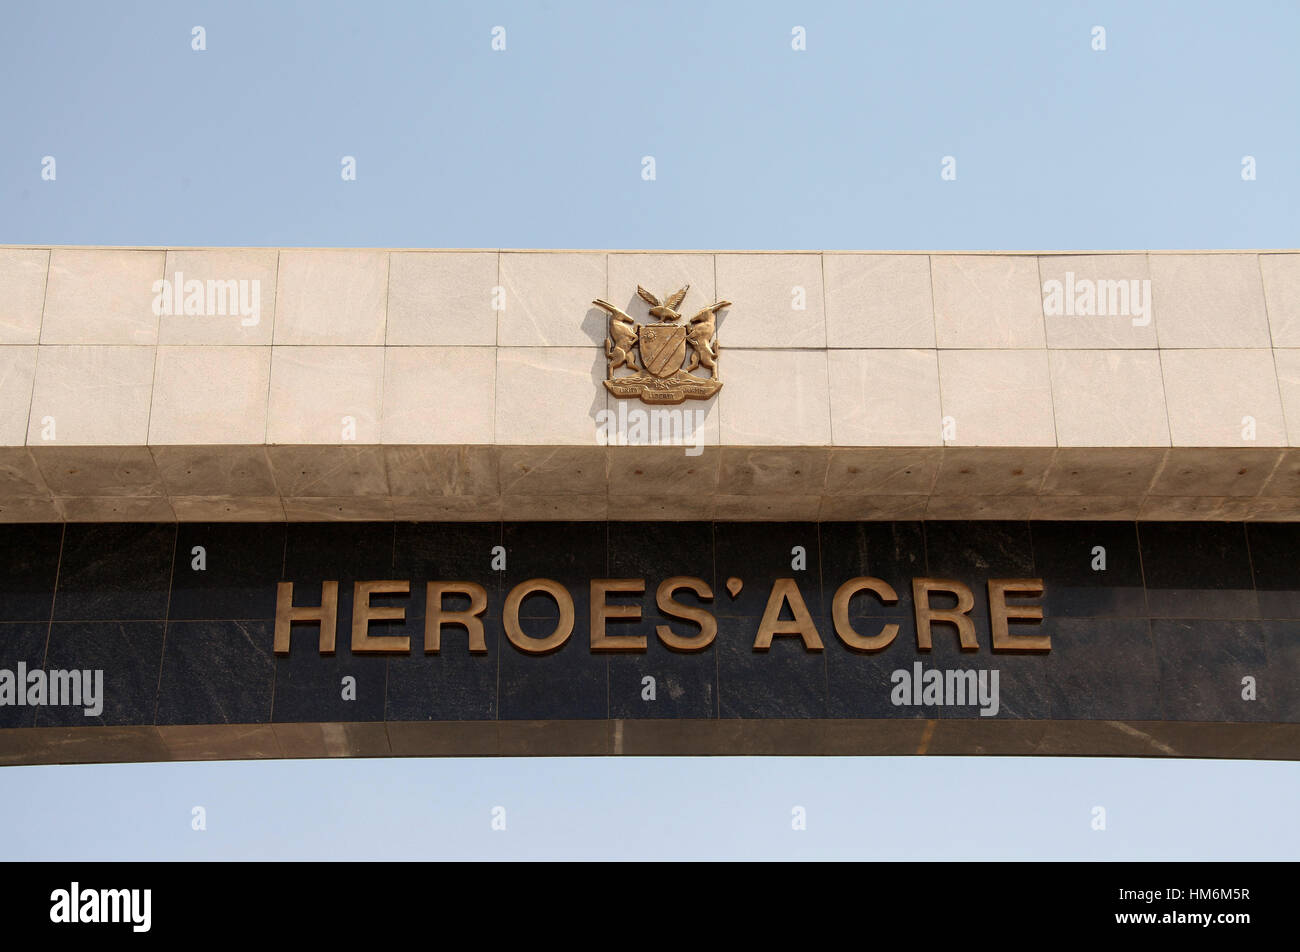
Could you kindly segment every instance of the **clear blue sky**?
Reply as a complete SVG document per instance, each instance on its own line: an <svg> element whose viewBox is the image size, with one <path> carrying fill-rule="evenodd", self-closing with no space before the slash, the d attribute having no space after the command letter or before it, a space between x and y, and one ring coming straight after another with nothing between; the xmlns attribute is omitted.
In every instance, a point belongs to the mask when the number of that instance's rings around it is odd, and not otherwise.
<svg viewBox="0 0 1300 952"><path fill-rule="evenodd" d="M1300 211L1298 3L655 3L261 3L8 3L0 19L0 243L430 247L968 249L1296 248ZM292 762L0 768L0 858L768 857L1293 858L1300 854L1300 764L1042 759L738 759ZM490 809L507 807L507 832L490 832ZM208 831L190 831L192 806L208 809ZM808 831L790 831L793 805L808 809ZM356 156L358 181L340 180L342 156ZM1090 810L1106 806L1108 831L1091 831ZM957 158L957 181L940 181L943 156ZM1258 180L1241 181L1242 156L1256 157ZM207 51L190 50L192 26L205 26ZM1090 49L1092 26L1106 27L1107 51ZM791 27L806 27L807 51L791 50ZM56 157L57 181L40 180L43 156ZM491 51L491 29L505 26L507 50ZM644 155L656 157L656 181L641 180Z"/></svg>

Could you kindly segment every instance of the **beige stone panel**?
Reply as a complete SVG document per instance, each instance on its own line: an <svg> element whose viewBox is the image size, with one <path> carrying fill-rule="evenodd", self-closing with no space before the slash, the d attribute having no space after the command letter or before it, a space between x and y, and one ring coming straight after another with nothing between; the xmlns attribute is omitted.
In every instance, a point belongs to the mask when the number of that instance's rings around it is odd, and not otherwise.
<svg viewBox="0 0 1300 952"><path fill-rule="evenodd" d="M1160 353L1172 444L1176 447L1281 446L1287 443L1272 350L1218 349L1214 350L1171 350ZM1254 439L1248 438L1247 417L1254 420Z"/></svg>
<svg viewBox="0 0 1300 952"><path fill-rule="evenodd" d="M605 521L609 516L607 495L601 494L515 495L502 497L502 519L512 521Z"/></svg>
<svg viewBox="0 0 1300 952"><path fill-rule="evenodd" d="M1300 349L1278 349L1273 350L1273 355L1287 436L1287 443L1292 446L1300 446Z"/></svg>
<svg viewBox="0 0 1300 952"><path fill-rule="evenodd" d="M930 497L926 512L926 519L940 520L1026 520L1031 518L1037 501L1035 497L1006 495L994 496L935 496Z"/></svg>
<svg viewBox="0 0 1300 952"><path fill-rule="evenodd" d="M1259 492L1262 497L1287 497L1300 496L1300 449L1282 450L1281 457Z"/></svg>
<svg viewBox="0 0 1300 952"><path fill-rule="evenodd" d="M278 495L278 490L271 472L264 445L252 446L216 446L154 445L150 449L166 492L169 496L210 497L268 497Z"/></svg>
<svg viewBox="0 0 1300 952"><path fill-rule="evenodd" d="M306 446L267 446L266 451L279 492L287 501L289 497L344 497L387 496L389 492L384 459L384 448L379 446Z"/></svg>
<svg viewBox="0 0 1300 952"><path fill-rule="evenodd" d="M1270 327L1272 345L1279 348L1290 347L1300 347L1300 254L1260 254L1258 258L1263 281L1266 309Z"/></svg>
<svg viewBox="0 0 1300 952"><path fill-rule="evenodd" d="M832 350L827 353L829 380L832 438L836 446L931 446L940 443L940 405L937 355L934 350L877 349L873 350Z"/></svg>
<svg viewBox="0 0 1300 952"><path fill-rule="evenodd" d="M925 448L833 448L829 459L825 492L828 496L839 495L858 497L869 497L881 495L927 495L932 491L944 449L937 447Z"/></svg>
<svg viewBox="0 0 1300 952"><path fill-rule="evenodd" d="M159 342L163 344L268 345L272 343L275 317L278 251L271 249L246 249L228 248L175 250L166 252L165 278L175 290L180 273L181 308L177 309L174 293L159 323ZM202 282L204 308L201 314L185 314L185 286L193 281Z"/></svg>
<svg viewBox="0 0 1300 952"><path fill-rule="evenodd" d="M611 446L608 450L608 491L611 496L644 497L648 499L663 496L691 497L689 506L710 498L717 491L722 454L717 448L710 448L696 456L687 455L682 448L647 446Z"/></svg>
<svg viewBox="0 0 1300 952"><path fill-rule="evenodd" d="M395 496L391 498L393 509L393 518L400 521L438 521L469 522L497 521L502 518L502 500L496 496Z"/></svg>
<svg viewBox="0 0 1300 952"><path fill-rule="evenodd" d="M1056 442L1047 352L1027 350L964 350L939 352L939 373L942 415L955 424L955 438L946 441L948 446L1054 446Z"/></svg>
<svg viewBox="0 0 1300 952"><path fill-rule="evenodd" d="M370 444L379 442L383 377L384 349L377 347L273 347L266 441L272 444L340 444L346 442Z"/></svg>
<svg viewBox="0 0 1300 952"><path fill-rule="evenodd" d="M1115 496L1139 499L1146 494L1163 463L1168 450L1161 448L1105 448L1099 447L1077 448L1061 447L1056 451L1040 489L1042 495L1052 497L1076 496L1101 498Z"/></svg>
<svg viewBox="0 0 1300 952"><path fill-rule="evenodd" d="M1040 496L1035 499L1031 518L1037 520L1111 520L1128 521L1137 519L1142 501L1138 497L1069 495L1071 496Z"/></svg>
<svg viewBox="0 0 1300 952"><path fill-rule="evenodd" d="M206 346L159 346L157 354L149 429L149 443L199 445L228 444L258 445L265 442L272 347Z"/></svg>
<svg viewBox="0 0 1300 952"><path fill-rule="evenodd" d="M154 345L158 338L159 315L154 312L155 283L163 278L165 256L163 251L79 250L54 248L51 253L40 341L44 344L85 344Z"/></svg>
<svg viewBox="0 0 1300 952"><path fill-rule="evenodd" d="M720 494L714 497L714 519L721 521L792 521L815 522L819 516L822 498L818 495L780 495L768 496Z"/></svg>
<svg viewBox="0 0 1300 952"><path fill-rule="evenodd" d="M1071 256L1065 255L1040 256L1038 260L1047 344L1049 348L1082 349L1151 349L1157 346L1156 326L1152 297L1149 265L1146 253Z"/></svg>
<svg viewBox="0 0 1300 952"><path fill-rule="evenodd" d="M929 256L921 254L860 255L856 254L826 254L822 257L826 300L827 344L833 348L932 348L936 346Z"/></svg>
<svg viewBox="0 0 1300 952"><path fill-rule="evenodd" d="M385 347L382 442L393 444L492 444L495 420L496 349L489 347L413 347Z"/></svg>
<svg viewBox="0 0 1300 952"><path fill-rule="evenodd" d="M1270 346L1269 326L1265 310L1262 280L1257 256L1252 254L1153 254L1149 257L1158 340L1161 348L1261 348Z"/></svg>
<svg viewBox="0 0 1300 952"><path fill-rule="evenodd" d="M64 520L63 513L56 500L49 498L15 497L0 496L0 523L33 523L60 522Z"/></svg>
<svg viewBox="0 0 1300 952"><path fill-rule="evenodd" d="M598 441L598 413L606 408L608 391L603 384L606 363L602 348L589 346L536 348L518 347L500 347L497 352L496 420L495 439L498 445L595 445Z"/></svg>
<svg viewBox="0 0 1300 952"><path fill-rule="evenodd" d="M676 406L650 406L635 398L623 398L610 394L607 398L608 415L603 418L598 430L598 442L611 447L640 448L673 448L681 452L690 450L698 456L706 448L718 447L720 439L720 418L719 401L715 398L704 400L688 399Z"/></svg>
<svg viewBox="0 0 1300 952"><path fill-rule="evenodd" d="M932 255L931 259L936 337L939 348L1041 348L1045 346L1044 324L1036 258L1024 256L967 255Z"/></svg>
<svg viewBox="0 0 1300 952"><path fill-rule="evenodd" d="M0 497L11 499L18 498L31 498L48 499L51 494L46 482L28 448L24 446L0 446Z"/></svg>
<svg viewBox="0 0 1300 952"><path fill-rule="evenodd" d="M884 495L880 496L827 496L823 498L819 516L821 522L871 520L875 521L918 520L925 518L929 497L922 495Z"/></svg>
<svg viewBox="0 0 1300 952"><path fill-rule="evenodd" d="M29 444L94 445L144 445L147 440L155 351L155 347L131 346L58 345L40 347L26 440ZM53 426L54 439L45 439Z"/></svg>
<svg viewBox="0 0 1300 952"><path fill-rule="evenodd" d="M990 449L979 447L950 447L945 449L933 490L935 495L949 497L985 497L1009 495L1033 496L1038 493L1056 452L1053 448Z"/></svg>
<svg viewBox="0 0 1300 952"><path fill-rule="evenodd" d="M162 480L149 449L144 446L33 446L31 450L32 456L38 466L46 484L55 496L101 497L118 496L142 497L163 495Z"/></svg>
<svg viewBox="0 0 1300 952"><path fill-rule="evenodd" d="M498 255L494 253L395 252L390 255L386 339L388 345L448 346L493 345L497 344L497 313L493 308L494 289L498 286Z"/></svg>
<svg viewBox="0 0 1300 952"><path fill-rule="evenodd" d="M1175 447L1169 451L1149 490L1149 495L1167 497L1250 497L1258 494L1278 467L1284 450L1263 448L1199 448Z"/></svg>
<svg viewBox="0 0 1300 952"><path fill-rule="evenodd" d="M1238 521L1246 519L1255 501L1249 498L1237 497L1195 497L1149 496L1142 503L1139 515L1140 521Z"/></svg>
<svg viewBox="0 0 1300 952"><path fill-rule="evenodd" d="M395 518L392 502L388 496L304 497L293 497L285 496L283 502L286 520L293 522L332 521L391 521Z"/></svg>
<svg viewBox="0 0 1300 952"><path fill-rule="evenodd" d="M723 386L718 395L722 444L735 446L780 445L808 445L825 446L830 443L829 387L826 352L821 351L728 350L720 354L720 367Z"/></svg>
<svg viewBox="0 0 1300 952"><path fill-rule="evenodd" d="M677 495L651 494L637 494L628 496L610 496L608 500L608 519L617 522L663 521L710 521L714 515L713 496L685 494ZM628 538L628 543L635 544L635 540Z"/></svg>
<svg viewBox="0 0 1300 952"><path fill-rule="evenodd" d="M716 254L717 295L733 304L718 317L718 334L721 347L760 348L824 348L827 342L821 262L822 256L817 254L741 254Z"/></svg>
<svg viewBox="0 0 1300 952"><path fill-rule="evenodd" d="M285 521L284 508L279 496L174 496L168 497L178 521L185 522L267 522Z"/></svg>
<svg viewBox="0 0 1300 952"><path fill-rule="evenodd" d="M21 446L25 444L36 368L37 346L0 346L0 446Z"/></svg>
<svg viewBox="0 0 1300 952"><path fill-rule="evenodd" d="M1057 350L1049 352L1055 425L1058 443L1062 446L1094 447L1168 446L1170 441L1159 353L1155 351L1111 350Z"/></svg>
<svg viewBox="0 0 1300 952"><path fill-rule="evenodd" d="M505 294L504 309L497 314L497 344L512 347L588 347L599 345L603 361L603 342L607 333L608 314L591 303L598 298L607 300L606 255L602 253L525 253L505 252L500 255L500 282Z"/></svg>
<svg viewBox="0 0 1300 952"><path fill-rule="evenodd" d="M785 493L795 496L824 494L830 450L822 447L799 447L761 448L724 446L721 450L718 491L727 495L774 496Z"/></svg>
<svg viewBox="0 0 1300 952"><path fill-rule="evenodd" d="M452 506L460 503L438 501L443 497L489 498L499 494L498 453L496 447L480 446L384 446L384 456L390 492L395 497L425 498L440 506Z"/></svg>
<svg viewBox="0 0 1300 952"><path fill-rule="evenodd" d="M503 496L527 496L542 497L579 494L603 494L607 488L607 449L603 447L549 446L506 446L499 449L500 477L500 491Z"/></svg>
<svg viewBox="0 0 1300 952"><path fill-rule="evenodd" d="M639 323L657 321L648 314L649 304L637 296L637 286L642 286L662 302L683 287L689 286L689 290L678 310L687 320L701 309L720 300L715 293L715 262L712 254L671 254L609 253L608 258L608 301L626 311Z"/></svg>
<svg viewBox="0 0 1300 952"><path fill-rule="evenodd" d="M45 295L47 273L51 252L44 249L0 249L0 344L35 344L39 340Z"/></svg>
<svg viewBox="0 0 1300 952"><path fill-rule="evenodd" d="M1250 504L1250 510L1246 518L1253 521L1266 521L1289 522L1300 521L1300 501L1289 497L1271 497L1261 496L1249 500Z"/></svg>
<svg viewBox="0 0 1300 952"><path fill-rule="evenodd" d="M360 250L288 250L280 252L273 341L277 345L378 345L384 343L388 272L388 253L380 251Z"/></svg>
<svg viewBox="0 0 1300 952"><path fill-rule="evenodd" d="M167 497L106 496L102 497L62 497L55 500L63 512L67 522L172 522L177 520L174 511Z"/></svg>

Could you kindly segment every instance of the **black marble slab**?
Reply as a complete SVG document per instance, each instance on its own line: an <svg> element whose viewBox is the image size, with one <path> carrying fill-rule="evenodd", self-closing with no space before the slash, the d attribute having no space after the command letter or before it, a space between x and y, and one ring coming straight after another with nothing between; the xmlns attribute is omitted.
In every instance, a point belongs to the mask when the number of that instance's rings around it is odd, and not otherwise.
<svg viewBox="0 0 1300 952"><path fill-rule="evenodd" d="M900 719L1300 723L1300 523L1005 522L838 523L576 523L74 524L0 527L0 728L112 725L174 726L392 722L586 721ZM573 601L574 625L565 643L545 655L529 654L508 638L502 609L512 588L536 577L559 582ZM971 588L977 651L961 650L954 627L935 624L930 651L917 649L912 579L951 578ZM1049 635L1050 652L994 652L987 583L990 578L1042 578L1044 595L1018 602L1043 607L1041 623L1012 622L1012 633ZM484 652L471 652L464 628L444 626L438 653L425 653L426 585L432 581L472 582L485 591ZM18 705L12 701L20 665L25 672L103 671L104 707L92 718L75 705ZM317 623L295 624L287 654L272 652L278 582L292 582L294 605L318 606L324 581L339 582L335 654L321 656ZM380 579L407 582L408 592L372 595L372 606L400 609L401 618L370 621L368 634L405 636L410 650L378 654L352 652L354 585ZM608 595L607 603L632 609L636 618L607 620L607 634L644 637L645 651L594 652L589 644L592 579L641 579L644 592ZM883 579L898 596L892 605L865 591L848 601L848 623L862 636L896 624L894 641L874 651L855 650L836 634L832 601L842 583L861 576ZM677 589L676 602L711 613L717 632L700 650L673 650L656 634L659 627L686 639L699 635L699 625L660 608L655 593L674 575L699 580L712 596ZM805 610L821 647L814 651L796 635L778 634L767 651L755 650L755 637L778 579L791 579L799 597L781 607L781 620ZM550 597L535 594L520 604L518 627L529 637L544 637L556 628L560 610ZM996 706L964 692L997 674ZM469 599L453 593L443 600L446 611L464 611ZM951 606L952 596L935 594L935 608Z"/></svg>

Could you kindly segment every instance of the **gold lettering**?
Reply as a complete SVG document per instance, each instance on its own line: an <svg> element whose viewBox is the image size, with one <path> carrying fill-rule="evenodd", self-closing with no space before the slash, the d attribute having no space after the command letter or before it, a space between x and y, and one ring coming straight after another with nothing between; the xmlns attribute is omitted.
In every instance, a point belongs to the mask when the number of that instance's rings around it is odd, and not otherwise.
<svg viewBox="0 0 1300 952"><path fill-rule="evenodd" d="M684 604L675 600L672 595L679 589L689 589L703 599L712 600L713 594L709 586L702 580L692 577L675 576L667 579L660 584L656 593L656 601L660 611L671 617L694 622L700 626L699 634L692 636L676 635L667 625L656 625L656 633L663 644L671 650L681 652L692 652L704 650L713 642L717 631L717 622L712 613L705 609Z"/></svg>
<svg viewBox="0 0 1300 952"><path fill-rule="evenodd" d="M647 647L646 637L642 635L606 635L606 619L637 620L641 619L641 607L637 605L609 605L606 601L607 594L642 594L645 590L645 579L593 579L590 583L590 629L591 651L596 652L644 652Z"/></svg>
<svg viewBox="0 0 1300 952"><path fill-rule="evenodd" d="M487 593L482 585L470 582L428 582L426 589L426 615L424 641L424 654L435 654L440 652L440 636L443 625L460 626L465 628L468 636L468 651L473 654L482 654L487 652L483 623L480 617L487 608ZM471 606L465 611L448 611L443 608L443 599L446 594L457 594L469 597Z"/></svg>
<svg viewBox="0 0 1300 952"><path fill-rule="evenodd" d="M333 655L335 650L338 581L324 581L322 585L321 605L317 607L292 605L294 582L279 582L277 589L277 607L273 646L274 653L278 655L288 655L290 648L291 624L296 621L314 621L320 623L319 652L323 655Z"/></svg>
<svg viewBox="0 0 1300 952"><path fill-rule="evenodd" d="M506 599L503 611L503 627L510 641L520 650L530 654L541 655L559 649L566 641L573 630L575 611L571 595L562 585L550 579L534 578L520 583L511 590ZM519 624L519 610L524 598L537 591L550 595L558 606L560 616L554 631L546 638L533 638L525 634Z"/></svg>
<svg viewBox="0 0 1300 952"><path fill-rule="evenodd" d="M368 629L370 620L404 620L405 610L403 606L380 607L370 605L371 593L389 593L406 594L410 591L408 580L361 581L354 583L354 593L351 650L355 654L393 653L410 652L410 640L408 635L369 636Z"/></svg>
<svg viewBox="0 0 1300 952"><path fill-rule="evenodd" d="M807 651L822 651L824 646L793 578L781 578L774 581L753 647L755 651L769 651L773 635L799 635ZM788 603L794 618L790 620L783 620L779 617L783 606Z"/></svg>
<svg viewBox="0 0 1300 952"><path fill-rule="evenodd" d="M897 604L898 597L894 589L885 581L872 577L857 577L842 584L834 595L832 608L835 633L851 650L866 652L878 651L889 646L899 633L899 625L895 623L885 624L878 635L864 637L855 631L849 618L849 606L852 596L863 591L870 591L877 595L885 605Z"/></svg>
<svg viewBox="0 0 1300 952"><path fill-rule="evenodd" d="M936 622L952 624L957 628L962 651L973 651L979 649L973 622L968 613L974 605L973 592L964 583L955 580L924 578L914 578L912 583L917 634L918 650L931 651L931 623ZM956 596L958 604L954 609L942 610L934 609L930 604L929 597L931 592L942 592Z"/></svg>
<svg viewBox="0 0 1300 952"><path fill-rule="evenodd" d="M1009 606L1006 602L1006 594L1034 597L1041 596L1044 590L1042 579L989 579L988 587L992 637L992 650L997 651L1051 651L1050 635L1012 635L1009 631L1008 620L1012 618L1039 621L1044 617L1041 605L1029 606Z"/></svg>

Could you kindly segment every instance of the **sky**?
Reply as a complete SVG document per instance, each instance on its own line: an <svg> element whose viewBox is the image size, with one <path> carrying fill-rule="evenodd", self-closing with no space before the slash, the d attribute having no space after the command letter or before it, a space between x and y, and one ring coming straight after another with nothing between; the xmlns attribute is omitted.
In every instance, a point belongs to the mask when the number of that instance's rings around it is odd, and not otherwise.
<svg viewBox="0 0 1300 952"><path fill-rule="evenodd" d="M1296 249L1300 214L1300 3L1278 2L827 3L717 2L598 3L64 2L3 2L0 23L0 244L509 248L977 250ZM1293 858L1300 854L1300 764L1057 758L841 758L577 759L319 761L0 768L0 859L293 858ZM793 807L805 808L807 830L791 830ZM505 807L506 830L491 830L491 810ZM1106 807L1107 829L1093 830L1093 807ZM193 807L203 806L207 829L192 830ZM355 159L355 181L340 175L347 156ZM199 25L207 49L191 48Z"/></svg>

